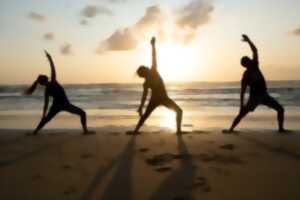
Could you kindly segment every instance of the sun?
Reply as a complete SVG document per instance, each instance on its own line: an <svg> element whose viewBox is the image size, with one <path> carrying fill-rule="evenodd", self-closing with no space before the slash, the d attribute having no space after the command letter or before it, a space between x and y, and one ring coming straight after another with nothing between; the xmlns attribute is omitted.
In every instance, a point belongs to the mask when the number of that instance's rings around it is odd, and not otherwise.
<svg viewBox="0 0 300 200"><path fill-rule="evenodd" d="M195 52L191 51L188 47L184 47L178 44L171 42L165 42L167 43L163 43L157 47L157 55L158 69L163 79L167 81L188 81L189 79L190 74L192 74L194 69L195 63Z"/></svg>

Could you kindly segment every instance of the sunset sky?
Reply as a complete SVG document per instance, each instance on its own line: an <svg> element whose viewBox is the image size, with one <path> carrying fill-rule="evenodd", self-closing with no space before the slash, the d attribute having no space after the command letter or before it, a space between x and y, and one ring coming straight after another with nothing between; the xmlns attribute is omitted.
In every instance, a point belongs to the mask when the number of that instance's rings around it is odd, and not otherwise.
<svg viewBox="0 0 300 200"><path fill-rule="evenodd" d="M0 84L31 83L38 74L49 74L49 67L42 49L47 49L53 57L58 70L58 79L63 83L96 83L119 82L136 82L140 81L134 72L140 64L150 65L151 54L149 41L152 35L157 37L158 65L163 78L167 81L236 81L240 80L243 69L240 65L240 58L244 55L251 55L251 51L246 44L241 42L241 34L246 32L258 47L262 70L268 80L300 80L300 0L253 0L249 1L233 0L154 0L28 0L24 1L16 0L0 0L0 68Z"/></svg>

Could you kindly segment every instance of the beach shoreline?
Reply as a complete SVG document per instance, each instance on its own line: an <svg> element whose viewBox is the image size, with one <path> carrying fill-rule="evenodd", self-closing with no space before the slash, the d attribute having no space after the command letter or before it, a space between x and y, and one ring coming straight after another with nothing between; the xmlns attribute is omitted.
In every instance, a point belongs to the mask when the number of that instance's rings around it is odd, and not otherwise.
<svg viewBox="0 0 300 200"><path fill-rule="evenodd" d="M299 188L300 184L300 133L299 129L288 135L282 135L271 129L239 129L238 134L228 135L222 134L219 128L195 130L182 135L177 135L171 130L156 130L151 127L146 127L140 136L127 135L125 130L131 130L131 126L116 127L113 131L111 127L96 128L96 134L85 136L80 133L80 129L51 129L43 131L36 137L23 135L28 130L0 130L0 199L7 199L226 199L276 199L285 199L298 200L300 196Z"/></svg>

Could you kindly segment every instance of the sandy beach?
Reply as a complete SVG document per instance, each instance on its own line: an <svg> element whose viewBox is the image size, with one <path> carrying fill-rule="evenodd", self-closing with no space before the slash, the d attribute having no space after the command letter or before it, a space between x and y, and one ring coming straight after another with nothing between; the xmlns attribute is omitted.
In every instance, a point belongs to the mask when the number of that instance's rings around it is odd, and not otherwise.
<svg viewBox="0 0 300 200"><path fill-rule="evenodd" d="M125 134L132 127L118 127L118 131L110 132L111 128L107 127L97 130L95 135L84 136L80 134L80 130L60 130L50 129L42 132L36 137L24 136L25 130L0 130L0 199L127 199L218 199L281 200L285 199L300 200L300 131L295 131L287 135L282 135L270 129L242 129L236 135L224 135L217 129L195 130L182 135L173 134L172 131L147 131L137 136Z"/></svg>

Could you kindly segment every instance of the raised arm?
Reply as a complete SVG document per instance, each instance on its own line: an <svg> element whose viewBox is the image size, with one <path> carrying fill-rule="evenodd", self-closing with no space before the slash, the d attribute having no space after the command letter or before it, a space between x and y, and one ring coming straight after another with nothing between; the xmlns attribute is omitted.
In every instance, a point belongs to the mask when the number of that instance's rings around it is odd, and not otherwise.
<svg viewBox="0 0 300 200"><path fill-rule="evenodd" d="M143 89L143 93L140 106L138 109L138 112L141 117L143 113L144 102L145 103L148 93L148 88L146 84L144 83Z"/></svg>
<svg viewBox="0 0 300 200"><path fill-rule="evenodd" d="M50 54L45 50L46 57L47 57L50 64L51 70L51 82L56 81L56 72L54 63Z"/></svg>
<svg viewBox="0 0 300 200"><path fill-rule="evenodd" d="M243 41L247 42L249 45L253 53L253 60L257 62L258 62L258 52L256 46L254 44L247 35L243 34L242 37L243 37Z"/></svg>
<svg viewBox="0 0 300 200"><path fill-rule="evenodd" d="M152 37L151 41L152 51L152 64L151 69L156 71L157 69L157 64L156 47L155 45L156 41L155 37Z"/></svg>

